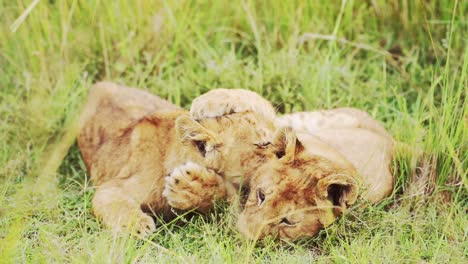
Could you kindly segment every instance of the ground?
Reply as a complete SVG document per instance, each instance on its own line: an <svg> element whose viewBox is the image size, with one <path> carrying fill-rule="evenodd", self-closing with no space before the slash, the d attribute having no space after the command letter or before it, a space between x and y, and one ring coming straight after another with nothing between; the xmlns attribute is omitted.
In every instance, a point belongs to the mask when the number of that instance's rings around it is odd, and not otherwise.
<svg viewBox="0 0 468 264"><path fill-rule="evenodd" d="M260 262L282 263L295 262L382 263L414 262L456 263L465 262L468 256L467 179L467 130L468 112L465 101L467 94L468 52L466 48L468 4L464 1L449 0L431 1L392 0L388 1L143 1L53 1L0 0L0 262L13 263L87 262L94 263L192 262L233 263ZM395 159L396 189L391 197L378 205L363 210L355 208L341 220L324 230L316 237L293 244L271 241L255 244L245 240L235 231L233 212L223 204L207 217L181 218L182 224L158 222L158 231L146 240L113 236L101 226L91 214L90 201L93 191L75 142L77 128L76 119L91 84L99 80L108 80L146 89L186 108L192 99L204 92L217 87L242 87L258 92L273 102L280 113L348 106L364 109L383 123L396 139L420 150L421 156L405 151Z"/></svg>

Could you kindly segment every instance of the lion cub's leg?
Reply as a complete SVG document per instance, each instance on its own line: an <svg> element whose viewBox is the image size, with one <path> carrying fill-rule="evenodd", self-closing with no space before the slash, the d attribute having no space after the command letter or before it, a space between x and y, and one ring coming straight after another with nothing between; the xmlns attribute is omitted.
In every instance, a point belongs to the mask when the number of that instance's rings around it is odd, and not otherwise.
<svg viewBox="0 0 468 264"><path fill-rule="evenodd" d="M133 197L128 194L132 191L119 186L112 181L98 186L92 201L93 209L95 216L101 219L104 225L117 232L128 230L142 236L150 235L155 229L155 224L152 218L140 209L140 203Z"/></svg>
<svg viewBox="0 0 468 264"><path fill-rule="evenodd" d="M204 213L212 207L215 200L219 200L223 198L229 198L236 194L236 191L232 184L226 181L219 175L215 173L215 172L193 162L188 162L175 168L170 175L167 176L163 195L167 200L170 206L183 210L196 209Z"/></svg>

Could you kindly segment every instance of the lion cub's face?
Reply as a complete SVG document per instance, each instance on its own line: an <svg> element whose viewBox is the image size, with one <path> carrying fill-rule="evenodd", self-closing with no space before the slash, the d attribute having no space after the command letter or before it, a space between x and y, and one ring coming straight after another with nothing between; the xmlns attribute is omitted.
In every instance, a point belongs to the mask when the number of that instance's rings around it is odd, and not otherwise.
<svg viewBox="0 0 468 264"><path fill-rule="evenodd" d="M310 237L316 234L321 228L331 224L347 205L354 203L357 195L357 187L353 175L354 171L348 171L319 156L308 154L293 132L289 129L283 129L277 133L269 147L278 158L270 160L259 168L250 183L250 192L243 211L239 217L237 225L240 232L252 239L260 239L268 235L278 237L283 240L291 241L303 237Z"/></svg>
<svg viewBox="0 0 468 264"><path fill-rule="evenodd" d="M275 157L274 153L262 147L263 143L271 138L275 128L273 122L254 112L242 112L214 118L207 118L200 121L196 121L188 116L184 116L177 119L176 124L182 140L191 151L199 152L201 156L199 162L205 166L221 174L226 178L230 180L237 178L241 178L247 174L251 175L253 171L266 161Z"/></svg>

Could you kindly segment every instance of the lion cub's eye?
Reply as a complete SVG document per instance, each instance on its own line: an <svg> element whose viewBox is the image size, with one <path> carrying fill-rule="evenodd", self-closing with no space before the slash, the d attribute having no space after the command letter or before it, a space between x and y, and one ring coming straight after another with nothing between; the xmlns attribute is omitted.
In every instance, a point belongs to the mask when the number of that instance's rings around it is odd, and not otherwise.
<svg viewBox="0 0 468 264"><path fill-rule="evenodd" d="M268 142L261 142L257 143L254 143L254 145L260 148L264 148L270 145L272 143Z"/></svg>
<svg viewBox="0 0 468 264"><path fill-rule="evenodd" d="M293 223L285 217L280 220L280 225L289 226L294 226L294 223Z"/></svg>
<svg viewBox="0 0 468 264"><path fill-rule="evenodd" d="M206 149L205 142L201 141L194 141L194 143L197 148L202 156L205 157L206 155Z"/></svg>
<svg viewBox="0 0 468 264"><path fill-rule="evenodd" d="M262 190L261 189L257 189L257 193L258 205L259 206L264 202L265 198L265 196Z"/></svg>

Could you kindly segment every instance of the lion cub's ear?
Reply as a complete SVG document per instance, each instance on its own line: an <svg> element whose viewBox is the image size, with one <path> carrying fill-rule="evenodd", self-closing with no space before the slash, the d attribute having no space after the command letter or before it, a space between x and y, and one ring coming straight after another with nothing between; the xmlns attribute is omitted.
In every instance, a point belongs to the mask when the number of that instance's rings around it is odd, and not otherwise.
<svg viewBox="0 0 468 264"><path fill-rule="evenodd" d="M296 134L291 128L287 127L283 127L278 129L275 133L273 137L272 144L275 148L275 153L278 158L285 162L292 162L295 158L297 154L304 150L302 143L298 140Z"/></svg>
<svg viewBox="0 0 468 264"><path fill-rule="evenodd" d="M217 138L213 132L207 129L202 126L195 120L188 116L180 116L176 121L175 125L177 133L179 133L180 137L183 142L189 142L195 145L203 156L205 156L207 152L211 151L219 145Z"/></svg>
<svg viewBox="0 0 468 264"><path fill-rule="evenodd" d="M316 187L319 198L326 199L332 202L334 207L334 213L340 214L350 205L355 204L358 194L359 185L356 179L350 175L343 173L337 173L323 178L318 181Z"/></svg>

